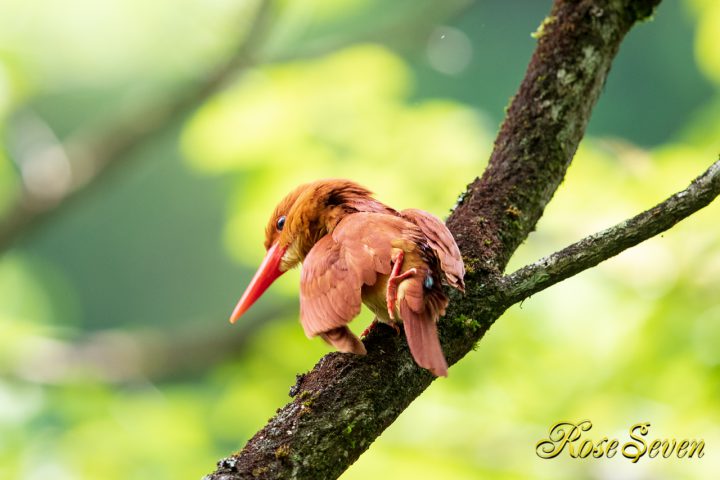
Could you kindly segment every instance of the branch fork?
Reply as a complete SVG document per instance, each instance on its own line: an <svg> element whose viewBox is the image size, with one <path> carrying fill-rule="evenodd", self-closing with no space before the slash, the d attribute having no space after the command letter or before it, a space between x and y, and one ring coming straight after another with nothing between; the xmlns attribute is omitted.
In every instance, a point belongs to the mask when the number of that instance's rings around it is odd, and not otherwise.
<svg viewBox="0 0 720 480"><path fill-rule="evenodd" d="M667 229L712 201L720 192L720 161L716 162L689 187L639 215L585 239L506 276L501 276L511 255L533 229L562 180L583 135L593 107L602 90L613 59L627 31L650 15L661 0L555 0L551 13L537 35L538 44L518 93L512 100L484 175L470 184L447 221L466 262L466 295L451 293L451 303L439 326L443 350L451 365L472 350L490 326L510 306L550 286L595 265ZM336 479L434 379L430 373L414 365L403 337L378 327L365 338L368 355L363 357L331 353L322 358L313 370L299 377L293 389L294 398L236 454L221 462L207 480L272 479Z"/></svg>

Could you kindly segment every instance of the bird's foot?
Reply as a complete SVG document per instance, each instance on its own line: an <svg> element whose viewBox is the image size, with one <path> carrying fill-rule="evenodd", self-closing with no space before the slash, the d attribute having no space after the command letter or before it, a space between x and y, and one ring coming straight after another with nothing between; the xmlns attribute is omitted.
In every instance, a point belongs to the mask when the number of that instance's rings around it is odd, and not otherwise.
<svg viewBox="0 0 720 480"><path fill-rule="evenodd" d="M371 323L361 334L360 337L363 338L367 337L372 329L379 323L376 317Z"/></svg>
<svg viewBox="0 0 720 480"><path fill-rule="evenodd" d="M362 338L366 338L375 327L381 322L376 318L362 333L360 336ZM401 329L398 323L386 323L384 324L390 327L394 330L396 335L400 335Z"/></svg>
<svg viewBox="0 0 720 480"><path fill-rule="evenodd" d="M400 274L404 258L404 252L400 249L393 259L393 266L387 284L386 299L389 317L391 320L395 319L395 313L397 302L398 285L404 280L418 273L416 268L412 268Z"/></svg>

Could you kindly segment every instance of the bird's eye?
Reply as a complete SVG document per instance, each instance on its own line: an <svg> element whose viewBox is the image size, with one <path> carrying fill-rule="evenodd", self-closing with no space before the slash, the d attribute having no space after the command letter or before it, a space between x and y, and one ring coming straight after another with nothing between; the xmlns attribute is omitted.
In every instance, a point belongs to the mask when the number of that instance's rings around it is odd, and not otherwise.
<svg viewBox="0 0 720 480"><path fill-rule="evenodd" d="M424 280L423 285L425 289L429 290L433 287L434 283L434 280L432 276L428 274Z"/></svg>
<svg viewBox="0 0 720 480"><path fill-rule="evenodd" d="M282 231L284 227L286 221L286 217L284 216L282 216L278 218L276 225L278 231Z"/></svg>

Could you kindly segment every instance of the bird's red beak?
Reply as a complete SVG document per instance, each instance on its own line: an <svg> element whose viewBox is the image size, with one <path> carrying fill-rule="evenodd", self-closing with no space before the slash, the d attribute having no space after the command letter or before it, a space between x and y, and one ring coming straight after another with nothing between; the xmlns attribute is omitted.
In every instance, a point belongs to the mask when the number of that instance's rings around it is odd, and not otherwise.
<svg viewBox="0 0 720 480"><path fill-rule="evenodd" d="M278 243L274 243L267 252L265 257L246 290L237 304L230 318L230 322L234 324L280 275L284 273L280 268L281 261L287 249L286 247L279 247Z"/></svg>

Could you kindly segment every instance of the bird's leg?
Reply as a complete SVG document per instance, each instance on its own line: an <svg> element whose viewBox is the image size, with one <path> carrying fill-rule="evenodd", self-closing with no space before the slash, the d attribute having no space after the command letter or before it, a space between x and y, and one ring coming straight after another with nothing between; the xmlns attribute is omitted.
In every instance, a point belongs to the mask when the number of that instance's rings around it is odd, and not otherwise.
<svg viewBox="0 0 720 480"><path fill-rule="evenodd" d="M387 284L386 299L389 317L391 319L395 319L395 313L397 300L398 286L401 281L413 275L417 274L417 269L413 268L409 269L403 273L400 273L404 258L404 252L399 249L392 259L393 265Z"/></svg>
<svg viewBox="0 0 720 480"><path fill-rule="evenodd" d="M380 323L376 316L376 318L371 322L371 323L362 333L359 337L363 338L367 337L375 326ZM390 324L386 323L389 327L393 328L397 336L400 334L400 327L395 323Z"/></svg>
<svg viewBox="0 0 720 480"><path fill-rule="evenodd" d="M400 326L396 323L389 324L389 325L395 332L396 336L399 335L400 335L401 330Z"/></svg>
<svg viewBox="0 0 720 480"><path fill-rule="evenodd" d="M367 328L361 333L360 337L363 338L367 337L373 327L379 323L377 318L375 318Z"/></svg>

